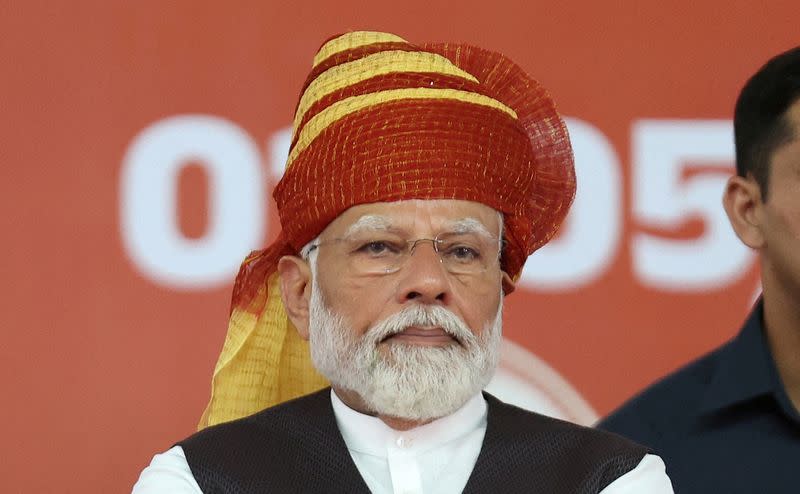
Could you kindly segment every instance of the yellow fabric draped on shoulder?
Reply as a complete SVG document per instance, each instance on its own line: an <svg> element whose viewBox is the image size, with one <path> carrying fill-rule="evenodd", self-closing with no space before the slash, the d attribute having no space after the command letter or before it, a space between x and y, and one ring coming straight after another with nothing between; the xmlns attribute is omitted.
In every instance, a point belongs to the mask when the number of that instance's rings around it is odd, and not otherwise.
<svg viewBox="0 0 800 494"><path fill-rule="evenodd" d="M198 424L198 429L246 416L273 405L316 391L329 384L312 366L307 342L302 340L286 314L281 298L279 274L274 271L257 296L266 298L264 309L259 316L235 307L230 317L227 337L213 374L211 399Z"/></svg>

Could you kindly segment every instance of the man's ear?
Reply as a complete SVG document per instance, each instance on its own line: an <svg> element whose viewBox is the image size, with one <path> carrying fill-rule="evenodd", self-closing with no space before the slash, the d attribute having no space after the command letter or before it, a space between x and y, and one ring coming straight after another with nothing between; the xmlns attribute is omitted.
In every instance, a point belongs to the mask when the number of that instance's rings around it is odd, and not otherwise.
<svg viewBox="0 0 800 494"><path fill-rule="evenodd" d="M297 256L284 256L278 261L277 270L280 277L281 289L281 297L288 316L302 338L307 341L309 337L309 305L311 291L312 275L308 262Z"/></svg>
<svg viewBox="0 0 800 494"><path fill-rule="evenodd" d="M745 177L733 176L728 181L723 196L723 205L730 222L736 234L744 244L753 249L760 249L764 244L764 237L762 231L762 222L761 209L763 204L760 186L752 176Z"/></svg>

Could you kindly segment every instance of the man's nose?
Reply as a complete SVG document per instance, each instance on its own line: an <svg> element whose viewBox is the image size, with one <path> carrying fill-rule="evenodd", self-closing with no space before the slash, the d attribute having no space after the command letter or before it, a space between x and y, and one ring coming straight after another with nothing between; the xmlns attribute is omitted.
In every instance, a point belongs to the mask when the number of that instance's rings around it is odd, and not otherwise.
<svg viewBox="0 0 800 494"><path fill-rule="evenodd" d="M419 241L413 246L408 259L400 272L401 279L398 288L398 296L401 303L412 300L422 303L433 304L445 304L449 302L450 294L450 278L446 269L434 247L434 243L429 240Z"/></svg>

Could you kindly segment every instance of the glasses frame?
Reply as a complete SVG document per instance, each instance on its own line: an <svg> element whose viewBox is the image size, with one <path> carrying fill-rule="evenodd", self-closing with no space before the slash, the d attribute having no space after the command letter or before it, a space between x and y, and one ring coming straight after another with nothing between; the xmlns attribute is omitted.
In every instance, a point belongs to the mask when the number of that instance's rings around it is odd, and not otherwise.
<svg viewBox="0 0 800 494"><path fill-rule="evenodd" d="M430 242L438 258L440 263L444 265L447 272L456 275L479 275L484 274L489 271L491 264L485 265L482 270L474 273L453 271L447 268L447 264L444 260L440 246L447 241L439 238L443 236L463 234L466 232L443 232L432 238L423 237L404 241L409 247L396 266L387 268L380 272L371 272L366 274L386 275L396 273L403 269L414 253L419 242ZM498 239L496 236L480 232L477 234L497 243L498 247L498 251L495 257L498 268L500 268L500 262L505 244L505 239ZM344 242L352 242L353 238L333 238L335 239L322 240L310 245L306 253L308 255L321 246L328 244L336 244Z"/></svg>

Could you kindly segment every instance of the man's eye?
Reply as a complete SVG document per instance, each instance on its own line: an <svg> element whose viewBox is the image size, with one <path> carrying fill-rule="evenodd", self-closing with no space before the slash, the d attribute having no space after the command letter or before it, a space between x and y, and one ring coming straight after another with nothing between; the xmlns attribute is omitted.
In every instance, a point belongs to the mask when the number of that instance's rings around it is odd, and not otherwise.
<svg viewBox="0 0 800 494"><path fill-rule="evenodd" d="M379 255L393 253L397 251L396 247L390 243L385 241L371 241L364 244L359 248L358 247L357 252L372 255Z"/></svg>
<svg viewBox="0 0 800 494"><path fill-rule="evenodd" d="M456 245L446 249L446 255L451 258L460 262L468 262L480 259L481 255L479 250L465 245Z"/></svg>

